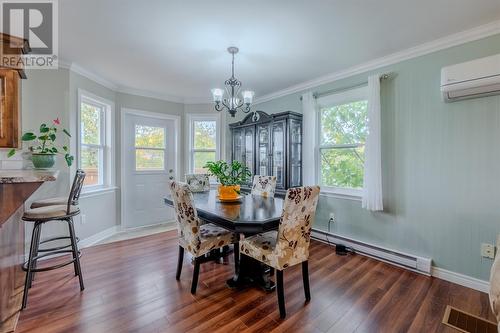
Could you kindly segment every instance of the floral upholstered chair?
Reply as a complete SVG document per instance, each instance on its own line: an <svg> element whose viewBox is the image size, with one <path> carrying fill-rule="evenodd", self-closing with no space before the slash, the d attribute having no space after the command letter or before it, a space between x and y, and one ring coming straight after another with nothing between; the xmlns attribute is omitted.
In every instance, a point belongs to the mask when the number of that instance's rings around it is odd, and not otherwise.
<svg viewBox="0 0 500 333"><path fill-rule="evenodd" d="M173 181L170 185L171 193L178 225L179 241L179 255L176 275L176 279L179 280L182 269L184 250L186 250L194 256L194 269L191 289L191 293L195 295L198 281L199 269L201 262L201 257L212 250L218 249L231 244L235 244L235 263L237 263L239 257L238 236L227 230L210 223L204 224L200 223L194 203L192 194L187 184Z"/></svg>
<svg viewBox="0 0 500 333"><path fill-rule="evenodd" d="M274 197L276 185L276 176L261 176L257 175L255 176L254 176L252 188L251 193L253 195L258 195L266 197Z"/></svg>
<svg viewBox="0 0 500 333"><path fill-rule="evenodd" d="M188 185L191 192L206 192L210 190L210 185L209 178L208 174L186 174L185 176L186 182Z"/></svg>
<svg viewBox="0 0 500 333"><path fill-rule="evenodd" d="M308 302L310 299L310 293L308 271L308 265L309 249L311 229L314 218L320 190L319 186L305 187L292 188L287 191L283 211L278 230L255 235L247 238L240 242L240 254L249 256L277 270L276 274L278 299L280 315L283 319L286 315L284 299L283 276L283 270L293 265L302 264L302 269L305 297Z"/></svg>

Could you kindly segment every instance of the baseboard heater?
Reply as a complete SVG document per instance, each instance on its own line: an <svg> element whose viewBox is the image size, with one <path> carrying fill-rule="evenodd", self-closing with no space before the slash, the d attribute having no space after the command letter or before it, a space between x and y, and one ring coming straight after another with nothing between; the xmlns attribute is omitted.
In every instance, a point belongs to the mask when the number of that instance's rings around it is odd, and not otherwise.
<svg viewBox="0 0 500 333"><path fill-rule="evenodd" d="M319 241L334 245L339 244L345 245L353 249L357 253L370 257L398 266L420 273L427 275L431 275L431 267L432 259L428 258L420 257L388 249L337 235L313 228L311 237Z"/></svg>

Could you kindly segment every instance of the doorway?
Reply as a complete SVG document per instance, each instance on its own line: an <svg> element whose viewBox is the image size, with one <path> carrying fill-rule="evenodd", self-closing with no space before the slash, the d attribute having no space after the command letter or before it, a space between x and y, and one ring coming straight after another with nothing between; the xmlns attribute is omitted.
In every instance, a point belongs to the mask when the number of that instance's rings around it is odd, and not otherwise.
<svg viewBox="0 0 500 333"><path fill-rule="evenodd" d="M179 169L179 143L180 117L176 116L123 108L122 113L122 159L121 171L122 189L122 227L127 228L135 228L151 226L174 221L174 210L164 205L164 197L170 193L169 186L169 180L174 180Z"/></svg>

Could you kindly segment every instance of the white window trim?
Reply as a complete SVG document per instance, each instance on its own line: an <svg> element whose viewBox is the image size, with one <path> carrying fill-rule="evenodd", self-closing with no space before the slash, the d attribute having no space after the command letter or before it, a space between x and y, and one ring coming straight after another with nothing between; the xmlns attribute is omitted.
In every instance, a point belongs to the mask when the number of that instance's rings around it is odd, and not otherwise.
<svg viewBox="0 0 500 333"><path fill-rule="evenodd" d="M81 166L81 145L81 103L87 101L102 106L104 110L104 118L101 120L104 126L101 129L101 134L103 133L104 142L102 142L103 150L103 185L84 186L82 189L82 193L92 193L105 192L111 189L116 189L115 184L115 174L114 170L115 166L115 153L114 148L115 144L114 135L114 124L115 120L114 111L115 106L114 102L101 97L82 89L78 89L77 108L77 123L76 125L77 133L76 137L77 163L79 169ZM89 147L93 145L85 145Z"/></svg>
<svg viewBox="0 0 500 333"><path fill-rule="evenodd" d="M186 141L188 146L187 149L188 153L186 159L186 174L194 173L194 161L193 157L195 152L210 151L214 151L214 149L194 149L194 136L193 125L195 121L216 121L216 146L215 150L216 154L216 160L220 160L222 155L222 147L226 144L222 140L223 137L222 118L220 113L212 114L197 114L191 113L187 115L187 127L186 134L187 136Z"/></svg>
<svg viewBox="0 0 500 333"><path fill-rule="evenodd" d="M338 145L320 145L321 139L321 109L328 106L344 104L361 100L368 100L368 86L362 86L364 87L355 88L318 98L317 100L316 115L316 139L317 145L315 150L316 170L316 181L321 187L321 195L329 197L359 201L362 201L363 189L326 186L321 184L321 156L320 151L329 147L333 148ZM349 146L360 146L354 144Z"/></svg>

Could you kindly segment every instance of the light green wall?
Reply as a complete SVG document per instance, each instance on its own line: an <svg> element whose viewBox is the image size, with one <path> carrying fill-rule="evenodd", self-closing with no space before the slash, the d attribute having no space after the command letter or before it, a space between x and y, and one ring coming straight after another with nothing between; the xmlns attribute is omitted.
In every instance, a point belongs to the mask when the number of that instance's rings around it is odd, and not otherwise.
<svg viewBox="0 0 500 333"><path fill-rule="evenodd" d="M330 212L335 213L337 221L332 227L333 233L401 251L432 258L435 266L484 280L488 279L491 260L480 257L480 243L485 242L494 244L496 235L500 232L500 178L498 174L500 159L500 96L489 97L447 104L442 101L439 90L440 80L440 70L444 66L490 55L500 53L500 35L498 35L396 64L376 71L382 73L391 72L395 74L391 80L382 82L382 140L383 178L385 209L384 213L372 213L362 209L361 202L321 196L314 227L326 231ZM256 105L256 109L271 113L289 110L301 112L300 92ZM312 89L317 92L346 87L365 81L370 72ZM227 118L228 123L235 121Z"/></svg>

